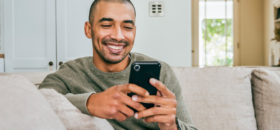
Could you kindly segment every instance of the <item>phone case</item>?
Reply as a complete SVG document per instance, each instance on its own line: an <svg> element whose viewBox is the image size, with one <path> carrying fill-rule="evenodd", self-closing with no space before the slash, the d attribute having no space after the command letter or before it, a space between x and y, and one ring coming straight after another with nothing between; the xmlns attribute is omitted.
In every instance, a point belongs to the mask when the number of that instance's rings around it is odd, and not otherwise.
<svg viewBox="0 0 280 130"><path fill-rule="evenodd" d="M150 95L156 95L157 93L157 89L149 83L150 78L152 78L159 79L160 75L161 64L157 61L137 61L133 63L132 62L130 75L129 79L129 83L132 83L144 88L145 89L149 92ZM146 108L150 108L154 106L154 104L142 103ZM130 96L134 95L134 93L129 93L128 96Z"/></svg>

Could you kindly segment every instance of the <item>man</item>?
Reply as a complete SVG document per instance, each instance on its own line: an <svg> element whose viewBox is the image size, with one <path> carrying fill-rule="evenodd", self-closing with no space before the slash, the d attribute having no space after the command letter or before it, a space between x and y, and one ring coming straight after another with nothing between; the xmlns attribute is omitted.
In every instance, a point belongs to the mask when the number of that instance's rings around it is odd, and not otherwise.
<svg viewBox="0 0 280 130"><path fill-rule="evenodd" d="M162 129L166 130L187 129L195 129L191 124L189 116L183 103L179 84L174 74L169 66L165 63L161 62L162 68L160 77L160 81L154 79L150 79L151 85L158 89L159 94L155 96L149 94L146 90L139 86L132 84L128 84L129 74L131 63L135 61L150 61L154 59L141 54L130 52L133 46L136 32L135 20L136 14L133 4L128 0L95 0L92 5L90 10L89 21L85 23L85 33L87 37L92 39L93 49L93 57L88 57L82 58L66 63L55 73L48 75L39 88L52 88L63 94L77 107L83 112L94 116L106 119L110 122L115 129ZM157 106L147 110L140 102L148 103L152 103ZM132 98L126 95L131 92L136 93ZM135 114L131 108L138 110Z"/></svg>

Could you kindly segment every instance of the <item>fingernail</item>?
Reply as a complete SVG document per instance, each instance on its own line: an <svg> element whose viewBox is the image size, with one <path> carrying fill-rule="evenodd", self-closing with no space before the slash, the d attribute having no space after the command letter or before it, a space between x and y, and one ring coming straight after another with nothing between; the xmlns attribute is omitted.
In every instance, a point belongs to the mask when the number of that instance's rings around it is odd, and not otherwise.
<svg viewBox="0 0 280 130"><path fill-rule="evenodd" d="M148 96L149 96L149 92L146 92L145 95Z"/></svg>
<svg viewBox="0 0 280 130"><path fill-rule="evenodd" d="M138 113L135 113L134 117L137 119L138 119Z"/></svg>
<svg viewBox="0 0 280 130"><path fill-rule="evenodd" d="M156 83L156 79L152 78L150 80L152 84L155 84Z"/></svg>
<svg viewBox="0 0 280 130"><path fill-rule="evenodd" d="M137 101L138 100L138 96L137 95L133 95L132 98L133 101Z"/></svg>

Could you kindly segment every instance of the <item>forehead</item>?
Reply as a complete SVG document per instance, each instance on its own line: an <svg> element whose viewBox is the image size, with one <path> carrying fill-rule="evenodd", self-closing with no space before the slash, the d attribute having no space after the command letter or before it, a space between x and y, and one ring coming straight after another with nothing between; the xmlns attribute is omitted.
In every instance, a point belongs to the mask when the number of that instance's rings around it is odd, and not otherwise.
<svg viewBox="0 0 280 130"><path fill-rule="evenodd" d="M96 8L94 12L94 22L95 22L103 18L111 18L116 21L133 20L133 21L135 20L135 16L134 9L129 3L111 2L100 1L96 6Z"/></svg>

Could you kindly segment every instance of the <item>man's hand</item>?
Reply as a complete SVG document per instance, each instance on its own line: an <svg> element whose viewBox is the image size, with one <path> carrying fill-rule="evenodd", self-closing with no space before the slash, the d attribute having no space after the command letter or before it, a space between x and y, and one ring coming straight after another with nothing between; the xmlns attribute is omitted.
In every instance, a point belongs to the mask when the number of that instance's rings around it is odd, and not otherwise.
<svg viewBox="0 0 280 130"><path fill-rule="evenodd" d="M134 95L132 98L134 101L146 103L151 103L155 104L155 107L141 111L135 114L135 118L145 118L144 120L147 122L158 122L160 129L165 130L177 130L176 119L176 106L177 104L176 97L164 84L159 81L155 79L150 79L150 81L151 85L158 89L158 95L156 96L150 96L142 97Z"/></svg>
<svg viewBox="0 0 280 130"><path fill-rule="evenodd" d="M139 111L142 111L146 109L143 105L139 103L132 100L131 97L127 96L127 93L133 92L140 96L145 97L149 95L149 93L144 89L143 88L133 84L125 84L127 85L122 85L114 86L102 92L94 94L92 94L89 98L87 102L87 107L89 112L94 116L107 119L115 119L119 121L123 121L130 117L134 115L134 111L127 106L129 106Z"/></svg>

